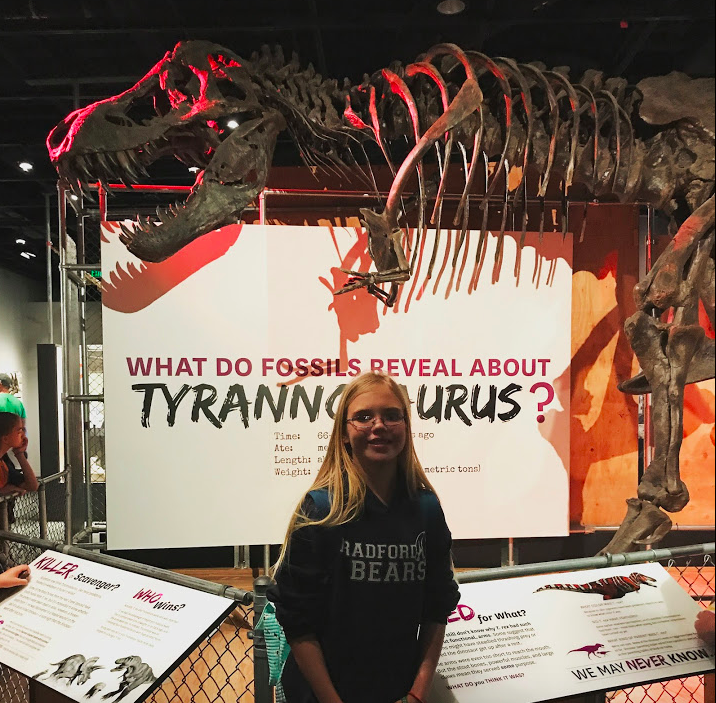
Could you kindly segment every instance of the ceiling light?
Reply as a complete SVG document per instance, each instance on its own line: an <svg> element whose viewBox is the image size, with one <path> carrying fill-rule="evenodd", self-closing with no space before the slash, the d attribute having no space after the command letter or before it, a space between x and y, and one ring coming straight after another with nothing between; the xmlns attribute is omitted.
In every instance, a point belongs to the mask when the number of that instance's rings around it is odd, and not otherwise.
<svg viewBox="0 0 716 703"><path fill-rule="evenodd" d="M33 168L33 164L27 161L22 161L18 163L18 167L24 172L30 172Z"/></svg>
<svg viewBox="0 0 716 703"><path fill-rule="evenodd" d="M453 15L461 13L465 8L465 3L461 0L443 0L437 4L437 11L442 14L447 15Z"/></svg>
<svg viewBox="0 0 716 703"><path fill-rule="evenodd" d="M233 129L238 128L239 124L236 120L232 119L226 123L226 125L229 129Z"/></svg>
<svg viewBox="0 0 716 703"><path fill-rule="evenodd" d="M75 194L70 194L70 196L69 196L71 200L76 201L79 199L77 195Z"/></svg>
<svg viewBox="0 0 716 703"><path fill-rule="evenodd" d="M30 252L24 252L26 251L22 252L21 251L21 256L27 259L31 259L36 257L36 255Z"/></svg>
<svg viewBox="0 0 716 703"><path fill-rule="evenodd" d="M26 240L21 238L17 238L16 240L16 244L24 245L26 242Z"/></svg>
<svg viewBox="0 0 716 703"><path fill-rule="evenodd" d="M192 173L196 173L201 169L197 166L190 166L189 168L188 166L188 171Z"/></svg>

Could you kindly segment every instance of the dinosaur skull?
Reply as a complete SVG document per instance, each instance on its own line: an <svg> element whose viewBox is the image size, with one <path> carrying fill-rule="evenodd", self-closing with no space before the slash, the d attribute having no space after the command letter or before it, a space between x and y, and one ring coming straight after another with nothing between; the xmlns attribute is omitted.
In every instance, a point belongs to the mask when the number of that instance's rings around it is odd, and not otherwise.
<svg viewBox="0 0 716 703"><path fill-rule="evenodd" d="M258 95L261 89L251 78L249 65L219 46L206 42L188 42L178 46L158 63L132 88L114 97L102 100L73 112L54 128L47 139L49 153L61 179L69 188L86 190L88 183L120 180L129 186L138 181L148 165L165 155L174 156L186 164L200 169L191 194L182 208L158 213L162 223L139 222L135 231L124 228L124 241L134 254L147 261L161 261L204 233L235 221L241 211L263 187L276 136L284 121L278 112L261 106ZM241 124L236 130L221 129L220 123L230 117Z"/></svg>

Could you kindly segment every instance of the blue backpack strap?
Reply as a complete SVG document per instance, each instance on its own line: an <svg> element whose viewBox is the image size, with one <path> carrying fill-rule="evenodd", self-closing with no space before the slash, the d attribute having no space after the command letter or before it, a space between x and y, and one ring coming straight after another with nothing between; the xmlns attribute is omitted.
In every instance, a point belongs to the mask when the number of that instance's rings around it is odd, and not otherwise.
<svg viewBox="0 0 716 703"><path fill-rule="evenodd" d="M315 507L322 518L330 512L331 503L330 502L330 496L327 488L321 488L309 491L307 494L313 501Z"/></svg>
<svg viewBox="0 0 716 703"><path fill-rule="evenodd" d="M426 489L419 490L419 502L420 510L426 525L430 526L433 522L435 518L439 513L440 505L436 494Z"/></svg>

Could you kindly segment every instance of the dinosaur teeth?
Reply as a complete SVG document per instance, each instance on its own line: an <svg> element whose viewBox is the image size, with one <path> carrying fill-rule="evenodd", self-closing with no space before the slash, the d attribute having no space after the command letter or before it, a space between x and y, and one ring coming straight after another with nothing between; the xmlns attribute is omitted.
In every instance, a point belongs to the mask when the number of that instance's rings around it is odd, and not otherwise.
<svg viewBox="0 0 716 703"><path fill-rule="evenodd" d="M105 176L112 177L113 173L113 166L108 154L104 152L99 152L95 154L99 168L103 171Z"/></svg>
<svg viewBox="0 0 716 703"><path fill-rule="evenodd" d="M120 240L126 245L131 244L135 235L134 231L127 227L124 223L120 222L120 229L122 234L120 234Z"/></svg>
<svg viewBox="0 0 716 703"><path fill-rule="evenodd" d="M132 165L125 152L119 151L116 155L116 159L123 172L127 174L130 178L130 180L136 181L138 179L132 167Z"/></svg>
<svg viewBox="0 0 716 703"><path fill-rule="evenodd" d="M171 214L165 209L158 206L156 209L157 216L163 225L167 225L171 222L173 218Z"/></svg>
<svg viewBox="0 0 716 703"><path fill-rule="evenodd" d="M81 155L76 158L75 162L75 166L78 171L80 175L84 180L88 181L92 179L92 175L90 171L84 158Z"/></svg>
<svg viewBox="0 0 716 703"><path fill-rule="evenodd" d="M82 194L82 184L80 180L72 180L68 183L72 194L74 195L76 199L80 199Z"/></svg>

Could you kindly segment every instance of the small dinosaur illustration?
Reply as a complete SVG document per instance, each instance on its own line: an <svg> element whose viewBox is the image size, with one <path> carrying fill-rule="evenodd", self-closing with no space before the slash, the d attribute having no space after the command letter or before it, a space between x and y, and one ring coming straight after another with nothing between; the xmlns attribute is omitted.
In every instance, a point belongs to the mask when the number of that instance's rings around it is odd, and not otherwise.
<svg viewBox="0 0 716 703"><path fill-rule="evenodd" d="M569 651L568 653L579 652L586 652L589 659L593 656L603 656L607 654L609 650L600 650L604 645L600 643L597 643L593 645L588 645L575 649Z"/></svg>
<svg viewBox="0 0 716 703"><path fill-rule="evenodd" d="M535 593L546 590L560 590L591 594L602 594L603 600L622 599L626 594L639 591L642 585L655 587L656 579L638 572L633 572L628 576L614 576L583 584L554 584L546 585L536 590Z"/></svg>

